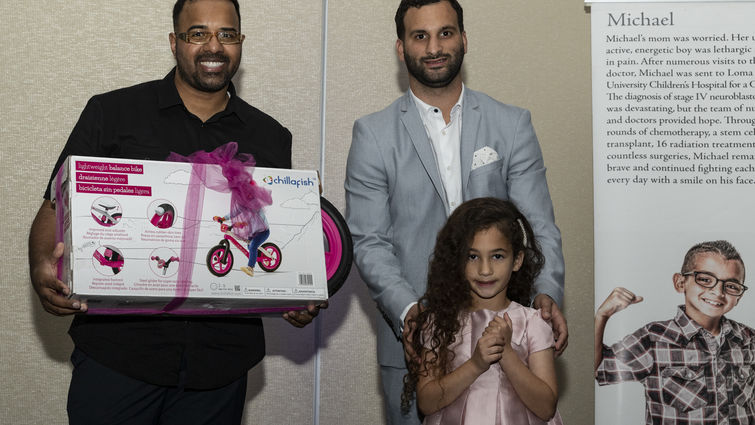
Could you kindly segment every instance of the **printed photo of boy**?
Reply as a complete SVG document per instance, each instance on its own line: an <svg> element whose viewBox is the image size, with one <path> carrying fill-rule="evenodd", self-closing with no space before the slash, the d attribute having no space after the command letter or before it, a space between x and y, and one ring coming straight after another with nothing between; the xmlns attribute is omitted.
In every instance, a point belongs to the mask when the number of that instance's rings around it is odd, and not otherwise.
<svg viewBox="0 0 755 425"><path fill-rule="evenodd" d="M685 256L680 272L673 275L674 290L684 296L684 304L679 306L673 319L649 323L611 346L604 345L603 338L609 317L634 304L641 302L643 298L624 288L615 288L597 310L595 318L595 375L597 383L603 385L637 381L644 386L646 403L645 416L647 424L683 424L687 425L728 424L755 424L755 402L753 391L755 384L755 329L725 317L739 302L747 289L745 285L745 266L738 251L728 242L720 240L700 243L690 248Z"/></svg>

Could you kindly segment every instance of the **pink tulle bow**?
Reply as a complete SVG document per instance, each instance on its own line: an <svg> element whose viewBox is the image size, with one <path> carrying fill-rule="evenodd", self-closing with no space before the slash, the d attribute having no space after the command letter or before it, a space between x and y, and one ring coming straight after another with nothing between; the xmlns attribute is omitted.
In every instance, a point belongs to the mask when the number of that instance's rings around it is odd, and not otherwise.
<svg viewBox="0 0 755 425"><path fill-rule="evenodd" d="M229 142L210 152L200 151L185 156L172 152L165 160L170 161L220 165L219 169L215 167L207 167L203 183L209 189L221 192L231 192L230 218L233 222L244 223L244 226L234 227L234 233L244 239L250 239L253 235L266 229L268 224L261 218L262 210L265 206L272 204L271 192L254 183L252 176L255 161L252 155L247 153L238 153L238 146L236 142Z"/></svg>

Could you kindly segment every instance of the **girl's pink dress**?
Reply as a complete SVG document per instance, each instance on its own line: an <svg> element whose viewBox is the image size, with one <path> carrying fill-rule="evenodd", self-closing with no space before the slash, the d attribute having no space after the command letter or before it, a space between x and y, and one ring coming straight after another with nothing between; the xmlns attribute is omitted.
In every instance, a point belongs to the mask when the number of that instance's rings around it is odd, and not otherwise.
<svg viewBox="0 0 755 425"><path fill-rule="evenodd" d="M564 425L558 412L549 422L541 420L525 406L497 362L476 379L474 383L451 404L437 412L425 418L424 425L486 425ZM470 358L483 331L495 315L503 317L503 313L508 313L513 327L512 346L522 361L527 365L529 354L555 346L551 328L542 318L538 310L526 307L512 301L507 309L500 311L480 310L464 316L459 342L450 348L456 355L452 362L452 368L456 369Z"/></svg>

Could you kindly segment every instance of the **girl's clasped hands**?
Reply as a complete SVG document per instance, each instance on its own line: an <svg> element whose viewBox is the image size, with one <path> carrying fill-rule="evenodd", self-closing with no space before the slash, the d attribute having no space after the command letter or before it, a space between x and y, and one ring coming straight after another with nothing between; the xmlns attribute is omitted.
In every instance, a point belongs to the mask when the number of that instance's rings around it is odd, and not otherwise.
<svg viewBox="0 0 755 425"><path fill-rule="evenodd" d="M475 363L482 371L486 371L493 364L504 360L504 356L508 353L514 354L511 347L512 327L512 323L507 313L503 317L495 316L482 333L482 337L478 341L473 356Z"/></svg>

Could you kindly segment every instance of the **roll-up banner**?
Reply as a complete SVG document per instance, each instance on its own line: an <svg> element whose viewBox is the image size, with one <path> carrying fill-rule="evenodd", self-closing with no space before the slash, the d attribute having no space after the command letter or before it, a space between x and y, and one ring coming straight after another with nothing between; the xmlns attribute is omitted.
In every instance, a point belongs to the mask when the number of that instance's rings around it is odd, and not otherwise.
<svg viewBox="0 0 755 425"><path fill-rule="evenodd" d="M750 277L755 273L755 2L749 1L593 1L589 3L592 23L592 48L595 250L595 303L596 311L618 286L644 298L609 317L602 340L609 347L651 322L673 320L689 295L675 288L673 274L681 272L686 252L699 242L726 240L738 250ZM598 425L643 424L652 409L655 415L699 418L721 408L720 421L753 404L753 360L744 348L734 352L697 353L689 347L675 351L640 354L641 361L653 371L633 372L619 371L620 378L604 375L609 385L595 385L596 421ZM712 308L701 312L714 316L725 310L724 317L755 327L755 290L746 290L734 307L701 296L695 301L706 302ZM706 270L725 282L710 292L719 292L734 279L718 269ZM705 283L704 276L684 275L684 284ZM718 350L728 350L731 344L720 338ZM705 364L711 357L733 364ZM743 284L755 287L746 276ZM749 396L736 398L748 389Z"/></svg>

